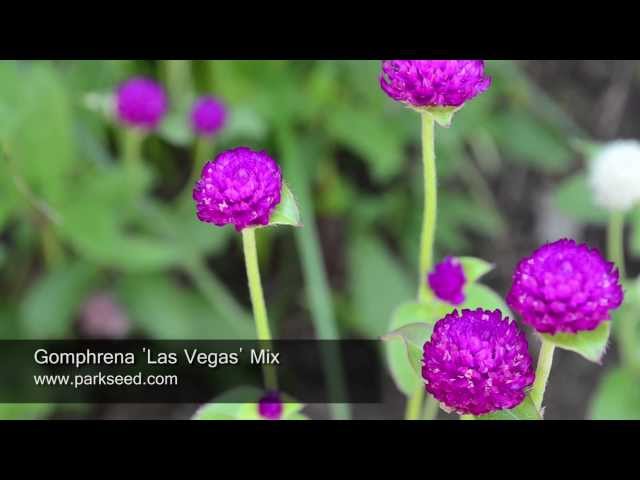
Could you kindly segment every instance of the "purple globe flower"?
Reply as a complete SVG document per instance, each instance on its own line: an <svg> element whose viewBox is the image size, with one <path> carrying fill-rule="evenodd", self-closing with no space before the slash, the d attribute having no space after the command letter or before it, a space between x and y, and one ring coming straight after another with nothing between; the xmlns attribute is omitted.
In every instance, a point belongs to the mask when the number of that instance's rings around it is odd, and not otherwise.
<svg viewBox="0 0 640 480"><path fill-rule="evenodd" d="M283 407L281 399L277 392L269 392L259 400L258 409L260 416L265 419L270 420L278 420L281 418L283 411Z"/></svg>
<svg viewBox="0 0 640 480"><path fill-rule="evenodd" d="M395 100L416 108L443 107L460 107L467 101L482 93L488 89L491 83L491 78L484 75L484 61L480 60L387 60L382 62L382 73L380 77L380 85L387 95Z"/></svg>
<svg viewBox="0 0 640 480"><path fill-rule="evenodd" d="M152 80L144 77L134 77L121 84L116 93L117 111L118 118L126 124L143 129L149 130L154 129L163 118L167 110L167 99L164 90L159 84Z"/></svg>
<svg viewBox="0 0 640 480"><path fill-rule="evenodd" d="M220 226L233 224L238 232L249 226L268 225L271 214L281 200L282 176L279 166L265 151L258 152L246 147L238 147L220 153L214 161L207 162L203 167L201 177L196 183L193 192L193 198L196 203L198 220Z"/></svg>
<svg viewBox="0 0 640 480"><path fill-rule="evenodd" d="M428 274L428 283L431 289L435 294L437 298L453 305L459 305L464 301L465 297L463 289L466 279L461 263L457 258L447 257L444 260L437 264L432 272Z"/></svg>
<svg viewBox="0 0 640 480"><path fill-rule="evenodd" d="M513 276L513 283L506 299L510 307L522 316L523 321L542 333L554 334L564 332L573 333L595 329L602 322L610 319L610 311L620 306L624 295L619 280L619 274L614 264L605 260L598 250L568 239L562 239L539 248L530 256L522 259L518 264Z"/></svg>
<svg viewBox="0 0 640 480"><path fill-rule="evenodd" d="M207 136L213 135L223 128L227 116L227 112L224 104L219 100L209 96L205 96L198 99L193 105L190 116L192 128L198 135Z"/></svg>
<svg viewBox="0 0 640 480"><path fill-rule="evenodd" d="M422 375L426 383L426 390L446 407L460 414L480 415L503 409L510 409L521 403L525 397L527 387L533 384L535 376L525 336L509 318L503 318L500 310L489 311L481 309L473 310L464 309L460 315L456 309L436 323L431 339L424 344Z"/></svg>

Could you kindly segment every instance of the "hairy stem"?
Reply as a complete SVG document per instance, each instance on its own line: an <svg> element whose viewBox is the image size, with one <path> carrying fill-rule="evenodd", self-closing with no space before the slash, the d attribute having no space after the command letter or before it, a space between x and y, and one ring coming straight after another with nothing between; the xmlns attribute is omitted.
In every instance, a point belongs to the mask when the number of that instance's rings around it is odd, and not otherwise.
<svg viewBox="0 0 640 480"><path fill-rule="evenodd" d="M270 345L272 339L267 315L259 269L258 259L255 236L255 229L251 228L245 228L242 232L242 238L246 269L254 318L258 340L265 343L267 349ZM271 390L277 390L277 378L272 366L266 364L263 369L265 378L266 387Z"/></svg>
<svg viewBox="0 0 640 480"><path fill-rule="evenodd" d="M434 121L431 115L427 113L421 113L421 131L424 186L424 197L423 216L420 243L419 271L418 282L418 300L423 301L429 300L429 293L426 282L427 274L432 266L437 213L437 183L435 158ZM422 402L425 395L424 386L421 381L415 391L408 400L404 418L409 420L418 418L422 407Z"/></svg>
<svg viewBox="0 0 640 480"><path fill-rule="evenodd" d="M607 243L608 259L616 264L620 275L620 279L626 278L624 256L624 226L625 220L623 212L615 212L610 215L607 231Z"/></svg>
<svg viewBox="0 0 640 480"><path fill-rule="evenodd" d="M555 347L552 343L542 340L535 376L536 376L534 384L530 394L533 402L537 409L540 410L542 406L545 391L552 365Z"/></svg>

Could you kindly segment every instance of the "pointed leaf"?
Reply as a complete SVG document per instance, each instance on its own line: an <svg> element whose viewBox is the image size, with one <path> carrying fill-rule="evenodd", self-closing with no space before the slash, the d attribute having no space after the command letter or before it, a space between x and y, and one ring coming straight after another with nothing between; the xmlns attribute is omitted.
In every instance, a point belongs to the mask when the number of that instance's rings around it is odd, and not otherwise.
<svg viewBox="0 0 640 480"><path fill-rule="evenodd" d="M606 349L610 333L611 325L611 321L606 321L593 331L580 332L575 334L563 333L553 335L541 334L542 338L560 348L578 353L586 359L595 363L600 364Z"/></svg>
<svg viewBox="0 0 640 480"><path fill-rule="evenodd" d="M389 328L390 332L382 337L385 341L385 348L388 365L393 378L399 389L406 394L413 393L421 381L421 370L422 348L430 336L434 323L451 310L451 306L436 301L427 303L409 302L402 305L395 310Z"/></svg>
<svg viewBox="0 0 640 480"><path fill-rule="evenodd" d="M607 372L602 380L594 396L590 410L590 418L597 420L640 420L640 374L631 370L618 367Z"/></svg>
<svg viewBox="0 0 640 480"><path fill-rule="evenodd" d="M541 420L542 418L539 412L535 406L529 395L527 395L521 404L510 410L501 410L490 414L474 417L478 420Z"/></svg>
<svg viewBox="0 0 640 480"><path fill-rule="evenodd" d="M431 116L436 123L442 127L448 128L451 125L454 114L463 107L430 107L428 108L416 108L419 112L427 114Z"/></svg>
<svg viewBox="0 0 640 480"><path fill-rule="evenodd" d="M296 227L302 227L300 212L296 201L292 193L286 183L282 183L281 200L272 214L268 226L279 225L288 225Z"/></svg>
<svg viewBox="0 0 640 480"><path fill-rule="evenodd" d="M469 284L475 282L484 275L494 269L494 265L482 259L471 257L458 257L458 259L462 265L466 280Z"/></svg>
<svg viewBox="0 0 640 480"><path fill-rule="evenodd" d="M467 286L465 290L465 302L457 309L474 309L481 308L489 310L499 309L503 316L507 316L514 320L514 316L506 304L503 298L491 289L483 284L474 283Z"/></svg>

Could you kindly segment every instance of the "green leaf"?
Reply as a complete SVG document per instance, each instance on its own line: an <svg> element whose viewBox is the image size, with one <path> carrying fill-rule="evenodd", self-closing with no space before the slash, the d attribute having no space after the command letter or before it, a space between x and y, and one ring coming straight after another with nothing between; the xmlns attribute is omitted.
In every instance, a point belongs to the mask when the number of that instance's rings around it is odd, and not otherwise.
<svg viewBox="0 0 640 480"><path fill-rule="evenodd" d="M560 333L555 335L541 334L541 336L544 340L553 344L559 348L575 352L592 362L600 364L608 343L611 326L611 321L606 321L593 331L585 331L574 334L566 333Z"/></svg>
<svg viewBox="0 0 640 480"><path fill-rule="evenodd" d="M440 302L433 301L428 303L409 302L401 305L395 311L392 317L389 328L390 332L381 337L385 342L385 351L388 365L393 379L400 390L407 395L412 394L421 382L421 371L422 347L430 337L434 323L451 310L450 306Z"/></svg>
<svg viewBox="0 0 640 480"><path fill-rule="evenodd" d="M640 420L640 374L625 368L617 367L606 372L592 400L590 408L590 418L597 420Z"/></svg>
<svg viewBox="0 0 640 480"><path fill-rule="evenodd" d="M556 173L565 171L569 168L572 158L570 150L562 138L542 123L538 121L527 112L523 111L516 112L512 111L495 117L491 126L492 130L500 145L509 155L509 159L541 170L547 173Z"/></svg>
<svg viewBox="0 0 640 480"><path fill-rule="evenodd" d="M593 194L589 186L586 173L579 173L569 177L558 186L554 194L553 200L556 207L564 213L579 221L591 223L606 223L609 217L609 213L604 209L597 206L593 200Z"/></svg>
<svg viewBox="0 0 640 480"><path fill-rule="evenodd" d="M21 315L26 334L34 339L61 338L67 337L71 329L74 316L80 304L92 288L97 272L93 267L83 263L75 263L62 266L41 276L29 291L21 306Z"/></svg>
<svg viewBox="0 0 640 480"><path fill-rule="evenodd" d="M348 317L353 322L352 326L365 335L374 337L378 337L387 333L390 319L397 306L415 294L414 280L406 273L398 261L380 241L374 235L356 235L351 238L348 255L349 262L349 288L353 301L353 314ZM379 289L384 286L384 295Z"/></svg>
<svg viewBox="0 0 640 480"><path fill-rule="evenodd" d="M35 194L50 202L60 200L68 190L68 181L77 163L77 155L73 126L73 117L71 99L66 87L52 63L46 62L36 62L25 67L19 74L22 88L18 98L21 105L18 122L8 143L13 158L18 166L20 174L34 191Z"/></svg>
<svg viewBox="0 0 640 480"><path fill-rule="evenodd" d="M529 395L527 395L522 403L512 409L506 410L502 410L485 415L474 417L478 420L542 420L542 418L535 406Z"/></svg>
<svg viewBox="0 0 640 480"><path fill-rule="evenodd" d="M232 399L241 398L254 398L259 399L262 393L258 388L246 386L237 388L226 392L217 397L207 404L199 408L192 417L193 420L228 420L237 419L240 412L246 404L242 403L224 403Z"/></svg>
<svg viewBox="0 0 640 480"><path fill-rule="evenodd" d="M47 417L52 413L56 406L57 405L44 403L28 404L0 404L0 420L28 420L43 419Z"/></svg>
<svg viewBox="0 0 640 480"><path fill-rule="evenodd" d="M489 272L494 269L494 265L482 259L471 257L457 257L461 264L468 284L476 282L480 278Z"/></svg>
<svg viewBox="0 0 640 480"><path fill-rule="evenodd" d="M361 105L357 108L351 108L343 106L333 111L327 120L327 127L332 138L348 148L367 162L371 174L379 181L386 181L401 172L405 159L402 142L391 127L378 112L366 112ZM419 121L416 117L416 129Z"/></svg>
<svg viewBox="0 0 640 480"><path fill-rule="evenodd" d="M193 142L194 136L189 124L188 112L189 111L181 108L168 114L160 126L157 133L162 138L168 142L176 146L185 147Z"/></svg>
<svg viewBox="0 0 640 480"><path fill-rule="evenodd" d="M147 335L155 339L249 339L255 337L252 326L239 318L227 316L224 312L212 308L210 303L200 296L191 291L177 286L168 276L160 274L156 275L130 275L123 278L117 285L117 291L133 322Z"/></svg>
<svg viewBox="0 0 640 480"><path fill-rule="evenodd" d="M493 310L497 309L501 310L503 316L507 316L514 320L512 312L506 304L503 298L491 289L483 284L474 283L467 286L465 290L465 300L463 304L457 308L461 309L473 309L482 308L486 310Z"/></svg>
<svg viewBox="0 0 640 480"><path fill-rule="evenodd" d="M633 254L640 257L640 208L636 208L630 215L631 233L630 244L630 248Z"/></svg>
<svg viewBox="0 0 640 480"><path fill-rule="evenodd" d="M174 244L175 248L183 252L184 258L188 256L198 259L212 254L219 253L228 243L233 236L233 230L224 228L218 228L198 220L192 203L181 203L175 208L153 201L144 201L139 204L142 218L148 229L164 239Z"/></svg>
<svg viewBox="0 0 640 480"><path fill-rule="evenodd" d="M210 403L205 405L198 409L192 418L194 420L261 420L262 418L259 414L257 402L264 393L255 387L246 386L248 387L239 387L224 393L215 399ZM284 395L283 410L281 420L303 420L308 418L300 412L304 406L300 403L294 402L292 398ZM256 403L219 403L233 398L242 398L244 399L255 398Z"/></svg>
<svg viewBox="0 0 640 480"><path fill-rule="evenodd" d="M436 123L442 127L448 128L451 125L454 114L463 107L431 107L429 108L417 108L415 109L421 113L425 113L431 116Z"/></svg>
<svg viewBox="0 0 640 480"><path fill-rule="evenodd" d="M293 194L285 182L282 183L281 200L271 215L269 223L267 226L282 225L287 225L296 227L300 227L302 226L299 208Z"/></svg>

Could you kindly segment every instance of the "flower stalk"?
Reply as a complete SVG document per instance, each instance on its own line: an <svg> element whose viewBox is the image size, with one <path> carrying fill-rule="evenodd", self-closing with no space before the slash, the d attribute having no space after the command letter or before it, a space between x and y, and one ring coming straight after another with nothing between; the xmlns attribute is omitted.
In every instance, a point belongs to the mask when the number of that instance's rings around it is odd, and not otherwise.
<svg viewBox="0 0 640 480"><path fill-rule="evenodd" d="M530 394L535 407L540 411L542 407L543 399L552 366L554 352L555 348L554 344L545 340L542 340L536 371L536 378Z"/></svg>
<svg viewBox="0 0 640 480"><path fill-rule="evenodd" d="M266 347L270 347L272 337L271 335L263 292L259 269L258 259L255 236L255 229L251 228L246 228L242 230L242 238L246 269L254 318L258 340ZM272 366L266 364L263 371L266 387L270 390L277 390L277 378Z"/></svg>
<svg viewBox="0 0 640 480"><path fill-rule="evenodd" d="M618 269L620 279L624 279L626 277L624 257L624 232L625 214L621 211L611 212L607 229L607 245L608 259L614 263Z"/></svg>
<svg viewBox="0 0 640 480"><path fill-rule="evenodd" d="M430 295L427 286L426 279L433 262L433 251L437 214L437 185L435 157L435 142L434 137L435 123L433 118L428 112L421 112L421 132L424 187L424 202L420 246L418 285L418 300L427 301ZM425 394L424 386L421 381L413 394L408 398L405 414L405 419L410 420L419 419Z"/></svg>

